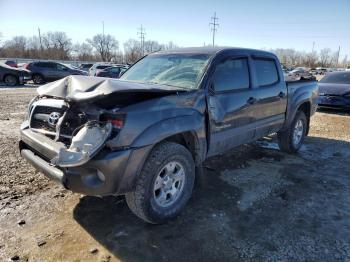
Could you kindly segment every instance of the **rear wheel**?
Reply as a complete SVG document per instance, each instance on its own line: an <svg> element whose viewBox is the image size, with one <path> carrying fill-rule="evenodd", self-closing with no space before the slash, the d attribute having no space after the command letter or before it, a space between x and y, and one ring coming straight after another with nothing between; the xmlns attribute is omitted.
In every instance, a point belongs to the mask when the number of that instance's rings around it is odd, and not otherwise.
<svg viewBox="0 0 350 262"><path fill-rule="evenodd" d="M277 134L278 142L279 146L281 150L289 153L293 153L297 152L300 148L303 142L306 135L308 122L304 112L300 111L298 111L295 117L290 126L287 130L278 132Z"/></svg>
<svg viewBox="0 0 350 262"><path fill-rule="evenodd" d="M18 79L19 78L13 75L8 75L6 76L5 76L4 80L5 84L9 86L13 86L17 85L19 81Z"/></svg>
<svg viewBox="0 0 350 262"><path fill-rule="evenodd" d="M43 76L39 74L34 74L32 78L33 78L33 82L36 84L41 84L45 83L45 80Z"/></svg>
<svg viewBox="0 0 350 262"><path fill-rule="evenodd" d="M170 142L163 142L155 147L151 152L143 167L139 177L137 179L135 189L131 192L126 194L126 200L129 207L137 216L150 223L162 223L169 219L176 217L184 207L190 198L192 193L195 176L195 165L191 153L183 146L179 144Z"/></svg>

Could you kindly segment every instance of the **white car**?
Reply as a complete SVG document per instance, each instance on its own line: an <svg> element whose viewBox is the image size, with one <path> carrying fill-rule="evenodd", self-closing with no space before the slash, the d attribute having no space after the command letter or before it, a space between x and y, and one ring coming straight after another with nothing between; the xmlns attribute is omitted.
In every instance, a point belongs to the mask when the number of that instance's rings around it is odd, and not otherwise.
<svg viewBox="0 0 350 262"><path fill-rule="evenodd" d="M112 64L102 63L97 63L93 65L89 70L89 75L92 76L96 76L96 74L100 71L112 66Z"/></svg>
<svg viewBox="0 0 350 262"><path fill-rule="evenodd" d="M313 75L305 68L299 67L297 68L293 69L295 70L290 71L288 75L289 77L294 79L295 78L301 78L299 77L307 78Z"/></svg>

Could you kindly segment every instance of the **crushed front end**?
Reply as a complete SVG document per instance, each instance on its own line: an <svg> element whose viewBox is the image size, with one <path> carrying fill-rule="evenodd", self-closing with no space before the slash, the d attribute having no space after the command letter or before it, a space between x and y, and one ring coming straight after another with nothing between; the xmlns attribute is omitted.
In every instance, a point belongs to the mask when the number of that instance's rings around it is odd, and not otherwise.
<svg viewBox="0 0 350 262"><path fill-rule="evenodd" d="M125 115L118 113L118 108L108 109L99 108L92 103L69 103L62 99L39 97L32 100L28 109L28 120L21 125L21 140L19 144L21 155L37 169L50 178L56 180L72 191L90 195L102 195L121 194L126 192L130 186L129 180L125 178L126 174L136 173L135 167L127 165L129 161L134 161L136 165L140 159L140 151L144 151L144 149L137 150L128 148L112 149L106 146L106 142L117 136L125 120Z"/></svg>

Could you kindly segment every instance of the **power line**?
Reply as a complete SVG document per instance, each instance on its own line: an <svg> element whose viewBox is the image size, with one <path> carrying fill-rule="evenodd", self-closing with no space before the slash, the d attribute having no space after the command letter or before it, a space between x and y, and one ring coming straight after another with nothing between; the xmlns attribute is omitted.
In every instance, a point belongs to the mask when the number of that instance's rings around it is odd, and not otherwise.
<svg viewBox="0 0 350 262"><path fill-rule="evenodd" d="M141 47L141 51L143 57L144 55L144 48L145 36L146 32L145 34L145 29L142 25L141 23L141 27L137 30L140 30L136 33L140 36Z"/></svg>
<svg viewBox="0 0 350 262"><path fill-rule="evenodd" d="M212 44L214 47L215 43L215 37L217 30L217 28L219 25L217 22L219 18L216 16L216 12L214 12L214 16L212 17L211 18L212 22L209 24L212 25L211 32L212 30Z"/></svg>

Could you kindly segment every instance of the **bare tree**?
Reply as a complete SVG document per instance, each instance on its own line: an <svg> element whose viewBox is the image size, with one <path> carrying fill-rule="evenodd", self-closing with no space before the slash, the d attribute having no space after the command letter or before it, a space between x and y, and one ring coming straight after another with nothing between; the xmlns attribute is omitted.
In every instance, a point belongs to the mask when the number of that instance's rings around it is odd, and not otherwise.
<svg viewBox="0 0 350 262"><path fill-rule="evenodd" d="M83 61L94 61L99 60L97 59L99 58L94 55L92 46L90 44L84 43L80 44L78 43L74 45L73 50L74 57L78 60Z"/></svg>
<svg viewBox="0 0 350 262"><path fill-rule="evenodd" d="M320 66L325 67L327 67L330 63L330 61L331 57L330 59L331 49L329 48L325 48L321 50L320 51L319 62Z"/></svg>
<svg viewBox="0 0 350 262"><path fill-rule="evenodd" d="M348 56L346 55L345 55L341 63L341 65L343 68L347 68L346 67L350 65L348 64L350 64L348 60Z"/></svg>
<svg viewBox="0 0 350 262"><path fill-rule="evenodd" d="M34 37L27 38L27 53L28 58L46 58L42 56L44 55L43 54L41 49L40 42L39 38L36 36L32 36Z"/></svg>
<svg viewBox="0 0 350 262"><path fill-rule="evenodd" d="M304 63L303 64L308 66L311 67L315 67L318 59L318 55L317 52L313 51L314 52L307 53L303 55L304 59L303 58Z"/></svg>
<svg viewBox="0 0 350 262"><path fill-rule="evenodd" d="M11 57L26 57L26 38L23 36L16 36L9 40L4 43L4 48L6 51L6 56Z"/></svg>
<svg viewBox="0 0 350 262"><path fill-rule="evenodd" d="M110 61L115 57L119 47L119 43L118 42L113 36L109 35L97 34L99 35L95 35L92 39L88 39L87 41L98 53L103 61Z"/></svg>
<svg viewBox="0 0 350 262"><path fill-rule="evenodd" d="M69 59L72 46L72 42L71 41L64 32L49 32L45 34L44 34L42 38L43 45L45 50L44 51L44 52L48 58L49 57L52 59Z"/></svg>
<svg viewBox="0 0 350 262"><path fill-rule="evenodd" d="M126 62L129 63L133 63L135 62L142 57L142 54L140 46L140 42L134 39L130 39L124 43L124 57Z"/></svg>
<svg viewBox="0 0 350 262"><path fill-rule="evenodd" d="M149 53L155 52L164 49L164 45L159 44L157 41L149 40L144 42L144 49L146 54Z"/></svg>
<svg viewBox="0 0 350 262"><path fill-rule="evenodd" d="M168 43L164 45L164 50L169 50L179 48L178 46L171 41L168 42Z"/></svg>

